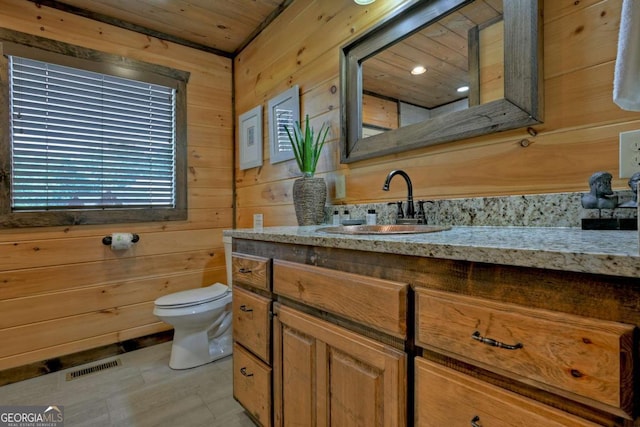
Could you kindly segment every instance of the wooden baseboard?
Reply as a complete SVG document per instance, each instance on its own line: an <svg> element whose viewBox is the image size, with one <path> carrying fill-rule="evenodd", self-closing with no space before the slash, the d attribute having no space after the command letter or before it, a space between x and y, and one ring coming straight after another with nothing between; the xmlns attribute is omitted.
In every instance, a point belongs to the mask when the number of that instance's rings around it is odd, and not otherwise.
<svg viewBox="0 0 640 427"><path fill-rule="evenodd" d="M173 330L169 330L153 334L107 345L87 350L37 362L0 371L0 386L9 384L77 366L120 354L158 344L172 340L173 336Z"/></svg>

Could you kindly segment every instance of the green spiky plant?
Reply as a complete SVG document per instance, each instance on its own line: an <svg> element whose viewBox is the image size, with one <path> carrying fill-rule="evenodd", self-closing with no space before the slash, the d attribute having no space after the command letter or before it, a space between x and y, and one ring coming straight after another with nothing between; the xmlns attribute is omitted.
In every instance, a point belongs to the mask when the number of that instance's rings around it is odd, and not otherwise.
<svg viewBox="0 0 640 427"><path fill-rule="evenodd" d="M321 127L317 135L309 123L309 116L306 114L305 123L305 129L303 133L300 122L296 121L293 127L293 134L285 124L285 129L291 143L297 163L304 176L310 177L314 176L318 161L330 127L325 128L324 123Z"/></svg>

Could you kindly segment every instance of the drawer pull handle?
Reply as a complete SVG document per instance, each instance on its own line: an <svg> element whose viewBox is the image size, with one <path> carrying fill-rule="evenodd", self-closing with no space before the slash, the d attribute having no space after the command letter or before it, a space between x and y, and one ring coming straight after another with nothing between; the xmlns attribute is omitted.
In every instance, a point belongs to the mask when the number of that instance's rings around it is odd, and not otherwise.
<svg viewBox="0 0 640 427"><path fill-rule="evenodd" d="M522 343L516 343L515 345L505 344L490 338L482 337L479 331L475 331L472 335L472 338L485 344L505 349L510 350L516 350L524 347Z"/></svg>
<svg viewBox="0 0 640 427"><path fill-rule="evenodd" d="M239 273L246 274L252 273L252 270L247 268L243 268L245 267L238 269Z"/></svg>
<svg viewBox="0 0 640 427"><path fill-rule="evenodd" d="M247 373L246 367L244 367L240 369L240 373L244 376L247 377L251 377L255 374L249 373Z"/></svg>
<svg viewBox="0 0 640 427"><path fill-rule="evenodd" d="M243 304L243 305L240 306L240 310L244 312L252 312L253 310L254 309L247 308L247 306Z"/></svg>
<svg viewBox="0 0 640 427"><path fill-rule="evenodd" d="M480 417L478 416L474 416L470 423L472 427L482 427L482 425L478 423L480 421Z"/></svg>

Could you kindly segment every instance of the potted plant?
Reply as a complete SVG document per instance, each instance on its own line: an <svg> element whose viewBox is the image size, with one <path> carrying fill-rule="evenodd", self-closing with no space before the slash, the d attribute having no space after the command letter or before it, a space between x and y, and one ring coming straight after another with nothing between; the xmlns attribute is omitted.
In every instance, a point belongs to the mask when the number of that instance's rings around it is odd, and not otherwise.
<svg viewBox="0 0 640 427"><path fill-rule="evenodd" d="M309 116L306 114L304 131L299 122L295 122L292 131L285 124L285 129L290 140L297 164L304 176L294 181L293 192L293 198L297 221L299 225L311 225L322 224L324 217L324 207L326 200L327 190L324 178L314 178L318 161L330 127L322 126L317 134L309 123Z"/></svg>
<svg viewBox="0 0 640 427"><path fill-rule="evenodd" d="M324 129L324 124L323 124L314 141L315 132L309 123L309 115L305 116L305 128L304 133L301 128L300 123L296 121L293 130L293 135L285 124L285 129L291 143L297 163L304 176L310 177L314 176L317 165L329 128Z"/></svg>

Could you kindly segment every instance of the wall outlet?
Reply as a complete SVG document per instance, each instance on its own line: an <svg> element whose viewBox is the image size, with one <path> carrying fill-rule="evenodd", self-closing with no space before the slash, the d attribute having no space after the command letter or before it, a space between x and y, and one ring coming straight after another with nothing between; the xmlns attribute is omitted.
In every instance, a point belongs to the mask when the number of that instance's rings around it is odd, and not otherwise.
<svg viewBox="0 0 640 427"><path fill-rule="evenodd" d="M346 191L345 176L342 174L336 174L335 179L335 198L338 199L342 199L346 198Z"/></svg>
<svg viewBox="0 0 640 427"><path fill-rule="evenodd" d="M629 178L635 173L640 171L640 130L634 130L636 131L621 132L619 135L619 178Z"/></svg>

